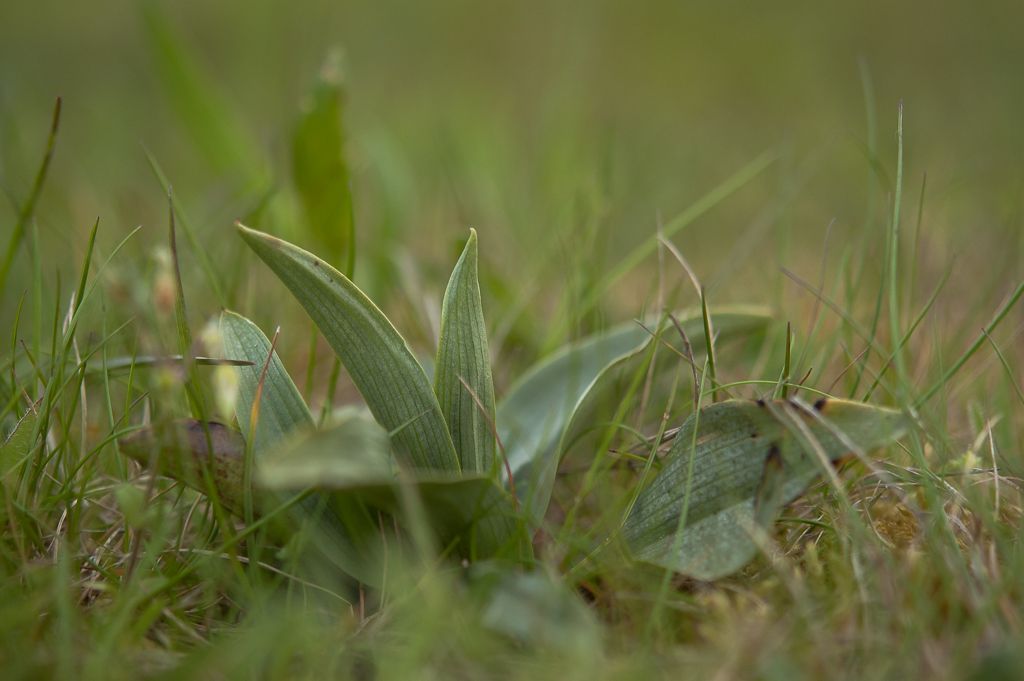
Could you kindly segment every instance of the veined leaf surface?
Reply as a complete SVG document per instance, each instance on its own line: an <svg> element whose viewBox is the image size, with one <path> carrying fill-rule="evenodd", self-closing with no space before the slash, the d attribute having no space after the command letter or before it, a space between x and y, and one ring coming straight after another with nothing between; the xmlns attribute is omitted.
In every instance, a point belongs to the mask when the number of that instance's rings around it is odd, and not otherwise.
<svg viewBox="0 0 1024 681"><path fill-rule="evenodd" d="M288 288L307 311L338 356L378 422L393 434L392 443L401 455L415 468L445 471L460 471L460 465L446 422L428 379L403 338L385 316L355 284L320 258L280 239L239 225L241 236Z"/></svg>
<svg viewBox="0 0 1024 681"><path fill-rule="evenodd" d="M515 483L516 494L527 507L531 522L538 525L546 511L559 462L566 448L593 412L589 405L605 397L617 384L614 377L639 365L653 338L650 332L635 322L630 322L615 327L604 334L592 336L565 348L537 364L512 386L497 408L497 430L506 450ZM718 340L724 340L764 328L771 320L768 309L752 306L725 306L712 313ZM705 347L703 321L699 309L677 315L698 357ZM662 337L676 346L680 344L674 329L666 328Z"/></svg>
<svg viewBox="0 0 1024 681"><path fill-rule="evenodd" d="M13 425L13 429L8 433L0 433L0 437L4 438L0 448L0 485L7 485L12 483L8 477L17 467L26 461L36 441L35 430L39 416L34 412L28 411Z"/></svg>
<svg viewBox="0 0 1024 681"><path fill-rule="evenodd" d="M271 356L271 344L265 335L253 322L241 315L227 310L221 316L220 326L225 356L229 358L250 361L252 365L238 368L239 382L239 391L236 414L242 433L249 434L253 403L265 364L267 369L262 389L254 440L252 445L256 453L264 451L271 445L299 430L312 428L314 423L311 413L275 350Z"/></svg>
<svg viewBox="0 0 1024 681"><path fill-rule="evenodd" d="M434 375L435 391L448 425L463 471L488 473L492 470L495 456L495 441L493 427L495 416L495 403L489 353L478 279L477 234L472 229L466 246L451 275L442 306L440 338Z"/></svg>
<svg viewBox="0 0 1024 681"><path fill-rule="evenodd" d="M640 494L622 528L622 537L633 558L703 580L712 580L731 574L753 559L758 550L752 534L771 525L779 509L797 498L822 472L822 456L831 463L856 450L868 451L889 443L905 432L908 422L901 412L849 401L820 399L812 408L793 401L761 401L731 400L708 406L689 418L678 432L659 475Z"/></svg>

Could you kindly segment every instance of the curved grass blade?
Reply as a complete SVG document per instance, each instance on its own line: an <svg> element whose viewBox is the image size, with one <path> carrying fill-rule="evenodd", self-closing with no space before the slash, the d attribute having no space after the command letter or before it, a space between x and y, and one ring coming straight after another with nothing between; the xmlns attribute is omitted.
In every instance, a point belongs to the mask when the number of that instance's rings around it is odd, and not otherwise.
<svg viewBox="0 0 1024 681"><path fill-rule="evenodd" d="M495 416L495 403L489 353L478 279L477 233L472 229L466 246L451 275L442 306L440 338L435 369L434 388L464 472L491 472L495 460L495 441L493 427Z"/></svg>
<svg viewBox="0 0 1024 681"><path fill-rule="evenodd" d="M821 399L810 409L796 407L794 402L731 400L708 406L687 420L677 435L662 470L638 498L622 527L621 535L633 558L702 580L714 580L736 572L756 556L757 546L752 535L770 527L781 507L795 500L822 472L821 454L834 463L853 451L868 451L892 442L906 431L909 422L901 412L850 401Z"/></svg>
<svg viewBox="0 0 1024 681"><path fill-rule="evenodd" d="M38 170L29 195L20 208L16 222L8 242L0 267L0 296L6 291L7 277L13 264L18 248L24 237L26 230L29 225L46 179L54 151L61 117L62 100L59 96L56 100L46 147L41 164Z"/></svg>
<svg viewBox="0 0 1024 681"><path fill-rule="evenodd" d="M653 339L649 332L634 321L617 326L605 334L590 337L564 349L537 364L513 385L498 407L497 418L498 434L505 447L515 482L516 494L525 505L532 523L538 524L546 511L559 462L566 449L583 428L591 423L598 402L607 400L617 384L614 378L637 366ZM721 307L712 314L720 341L764 328L772 320L767 308L753 306ZM699 309L678 314L680 323L697 349L703 348L704 321Z"/></svg>
<svg viewBox="0 0 1024 681"><path fill-rule="evenodd" d="M276 274L308 312L342 362L378 422L393 434L392 442L398 451L416 468L459 472L460 464L440 407L423 370L399 333L384 315L354 283L319 258L289 243L239 224L238 228L244 240Z"/></svg>

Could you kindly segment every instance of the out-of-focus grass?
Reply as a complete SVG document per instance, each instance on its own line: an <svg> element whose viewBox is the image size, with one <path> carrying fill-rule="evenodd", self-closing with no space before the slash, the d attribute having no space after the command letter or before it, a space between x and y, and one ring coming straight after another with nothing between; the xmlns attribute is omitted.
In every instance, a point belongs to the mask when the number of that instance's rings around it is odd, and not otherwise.
<svg viewBox="0 0 1024 681"><path fill-rule="evenodd" d="M925 404L915 404L972 342L1024 275L1021 233L1024 10L1010 2L746 6L739 3L290 3L119 3L7 3L0 16L0 242L5 244L39 165L54 97L63 96L63 118L54 164L5 289L0 314L5 365L15 355L18 392L6 395L4 436L27 403L50 398L50 461L30 494L7 494L0 554L0 662L11 677L20 675L343 676L624 676L653 671L696 678L937 677L1012 678L1020 670L1024 596L1020 477L1024 473L1021 314L1016 308L969 362ZM669 253L649 257L589 306L604 278L629 251L763 151L779 157L768 169L674 238L715 301L771 302L796 333L791 376L816 388L861 399L948 271L948 281L870 398L917 411L920 427L873 472L855 467L843 475L848 502L824 486L788 511L775 538L781 552L718 586L676 583L656 622L649 619L661 574L609 566L597 581L571 585L590 601L584 612L545 613L545 640L514 643L494 624L526 596L488 604L459 569L411 566L408 582L391 585L382 610L354 595L313 590L296 566L255 539L228 547L216 518L189 511L194 498L124 463L109 440L149 407L155 416L187 412L179 375L169 370L78 376L52 360L95 352L92 360L176 351L164 191L150 164L154 159L174 191L181 231L193 233L198 249L180 238L185 291L195 332L227 302L269 328L282 327L279 349L297 377L308 363L310 323L243 253L230 224L239 217L303 242L287 187L291 125L325 55L336 45L345 50L346 117L359 246L355 280L372 292L420 349L431 353L445 277L467 226L481 231L481 276L499 390L531 359L567 338L637 314L659 298L694 304L687 280ZM572 527L557 528L593 452L578 450L562 470L545 558L552 571L601 520L601 503L625 490L634 473L617 466ZM718 371L723 380L778 379L785 341L779 332L757 354L723 351ZM62 328L96 216L101 223L90 275L98 288L86 299L72 345ZM903 104L905 159L897 269L885 271L896 169L898 101ZM648 432L665 405L650 405L627 419ZM322 398L330 364L322 347L312 392ZM143 227L104 269L99 267L136 224ZM220 279L224 300L213 294L200 252ZM873 531L868 538L850 531L851 512ZM735 391L752 396L771 389L755 384Z"/></svg>

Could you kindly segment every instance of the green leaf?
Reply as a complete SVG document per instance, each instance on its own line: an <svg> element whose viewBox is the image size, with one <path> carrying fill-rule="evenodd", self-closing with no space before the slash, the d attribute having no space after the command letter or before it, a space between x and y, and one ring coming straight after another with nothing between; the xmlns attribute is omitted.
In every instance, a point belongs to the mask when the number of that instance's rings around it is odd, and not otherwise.
<svg viewBox="0 0 1024 681"><path fill-rule="evenodd" d="M278 238L238 225L242 237L276 274L308 312L340 359L378 422L393 434L392 445L416 468L445 471L460 471L460 464L441 409L424 372L402 337L386 317L353 282L319 258Z"/></svg>
<svg viewBox="0 0 1024 681"><path fill-rule="evenodd" d="M354 258L354 232L352 199L348 169L343 153L345 137L342 119L344 95L340 54L332 54L322 68L317 82L305 106L292 137L292 162L294 182L301 201L310 233L314 236L333 262L340 263L345 258L344 270L351 275Z"/></svg>
<svg viewBox="0 0 1024 681"><path fill-rule="evenodd" d="M533 367L514 384L497 408L497 427L514 477L516 496L526 504L531 522L538 525L546 511L559 462L566 449L580 431L592 424L596 404L614 394L617 384L615 378L639 366L653 338L649 331L635 322L630 322L566 347ZM712 314L719 341L763 329L772 318L765 308L749 306L721 307ZM703 318L699 309L677 315L696 352L701 352L704 346ZM678 344L674 330L669 329L662 336Z"/></svg>
<svg viewBox="0 0 1024 681"><path fill-rule="evenodd" d="M494 436L495 404L488 346L477 273L477 236L475 230L470 230L470 236L463 252L452 273L442 306L440 337L434 379L434 387L464 472L492 472L495 456L495 440Z"/></svg>
<svg viewBox="0 0 1024 681"><path fill-rule="evenodd" d="M366 482L389 482L396 478L397 466L391 454L388 433L372 419L355 414L348 414L332 427L318 431L306 430L295 434L278 449L260 461L258 467L258 484L267 489L299 490L312 488L330 490L343 489L353 481Z"/></svg>
<svg viewBox="0 0 1024 681"><path fill-rule="evenodd" d="M622 537L633 558L702 580L714 580L735 572L754 558L758 550L753 535L770 527L779 509L797 498L823 472L822 456L832 463L855 451L868 451L892 442L906 431L908 421L901 412L849 401L820 399L812 408L792 400L762 401L730 400L706 407L686 421L677 434L660 473L640 494L622 528Z"/></svg>
<svg viewBox="0 0 1024 681"><path fill-rule="evenodd" d="M330 508L332 500L321 494L313 494L301 502L301 510L316 521L315 528L325 535L317 544L319 549L348 574L365 583L375 585L382 577L376 554L377 521L357 498L340 499ZM308 407L287 371L274 350L264 378L253 445L257 469L267 453L289 441L313 431L314 422ZM253 402L264 366L271 351L271 342L253 322L234 312L226 311L220 316L225 356L251 362L251 366L239 368L239 396L236 405L236 415L243 432L249 433ZM389 456L387 438L384 432L382 446L356 448L365 454L383 452L384 461ZM342 445L325 453L337 461L345 461L348 449ZM314 485L296 485L296 490ZM372 427L383 433L379 426L371 422Z"/></svg>
<svg viewBox="0 0 1024 681"><path fill-rule="evenodd" d="M250 433L252 407L263 370L270 356L262 391L252 450L258 454L267 450L271 445L300 430L313 428L314 422L309 409L276 352L271 356L271 343L259 328L246 317L230 311L223 311L220 322L224 356L231 359L249 361L252 365L238 368L239 390L236 413L241 432Z"/></svg>
<svg viewBox="0 0 1024 681"><path fill-rule="evenodd" d="M330 494L335 504L355 499L398 518L411 533L419 527L427 527L445 547L454 542L457 554L474 559L496 556L521 557L529 551L527 538L514 517L511 496L497 485L492 477L421 470L404 470L389 454L387 433L369 419L351 416L334 428L300 436L258 463L257 482L266 489L291 491L312 488ZM411 517L407 500L411 493L421 505L427 517Z"/></svg>

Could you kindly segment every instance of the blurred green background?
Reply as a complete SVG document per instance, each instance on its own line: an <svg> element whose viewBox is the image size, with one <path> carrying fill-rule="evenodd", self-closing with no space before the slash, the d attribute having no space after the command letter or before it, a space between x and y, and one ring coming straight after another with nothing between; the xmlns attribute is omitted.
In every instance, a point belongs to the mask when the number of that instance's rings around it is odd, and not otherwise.
<svg viewBox="0 0 1024 681"><path fill-rule="evenodd" d="M815 280L830 222L833 263L854 242L880 258L894 180L898 103L905 104L906 169L903 217L908 235L914 227L923 175L928 180L919 247L925 284L956 256L952 291L975 288L982 296L998 284L985 278L1022 270L1020 229L1024 148L1024 5L1018 2L467 2L97 2L6 2L0 13L0 181L7 198L0 207L5 231L32 183L55 96L64 97L64 117L54 165L37 214L42 243L70 277L95 217L101 217L100 244L104 254L136 224L144 234L129 244L127 262L147 254L166 237L166 201L145 157L147 149L163 168L204 247L228 273L242 250L231 228L233 219L256 216L257 226L309 245L288 218L289 134L325 55L340 48L345 57L347 156L352 167L360 261L356 279L378 296L391 296L404 262L414 259L428 291L441 291L456 245L470 225L479 229L485 267L506 283L513 304L550 315L563 290L586 290L587 279L766 149L780 160L675 240L717 299L777 299L780 264ZM616 317L635 315L655 279L652 260L611 293ZM252 309L253 287L239 265L243 288L228 301L269 324L266 308ZM184 264L193 299L205 289L186 252ZM180 90L190 73L201 101ZM15 270L15 277L28 273L27 255Z"/></svg>

